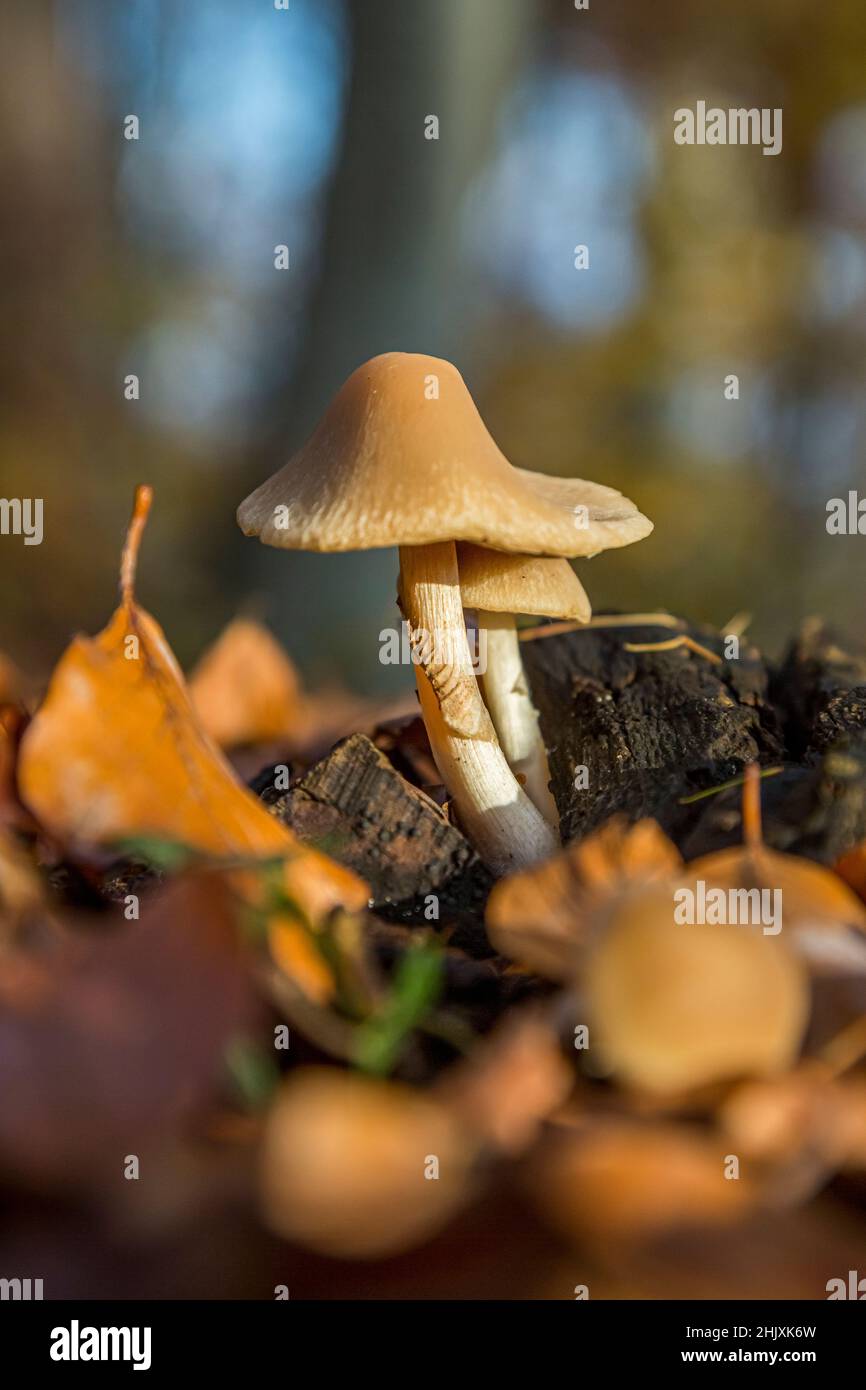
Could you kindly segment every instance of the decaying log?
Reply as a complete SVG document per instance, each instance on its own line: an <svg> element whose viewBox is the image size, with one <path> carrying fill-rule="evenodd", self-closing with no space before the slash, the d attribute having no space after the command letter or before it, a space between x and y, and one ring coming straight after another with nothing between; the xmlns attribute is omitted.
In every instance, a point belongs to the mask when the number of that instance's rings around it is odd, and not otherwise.
<svg viewBox="0 0 866 1390"><path fill-rule="evenodd" d="M789 756L800 762L831 748L844 746L866 732L866 654L847 650L820 618L810 618L803 623L778 671L771 677L771 697L777 705L784 721L784 733Z"/></svg>
<svg viewBox="0 0 866 1390"><path fill-rule="evenodd" d="M355 734L340 743L282 796L266 795L272 809L304 842L313 844L366 879L371 884L373 909L398 921L436 927L465 924L479 947L484 941L481 921L492 878L460 831L448 821L439 807L425 794L409 784L365 735ZM260 795L269 783L266 774L256 780Z"/></svg>
<svg viewBox="0 0 866 1390"><path fill-rule="evenodd" d="M737 775L748 761L778 761L784 754L780 724L768 697L768 669L756 648L743 641L738 660L715 662L684 647L658 652L630 652L625 645L670 639L670 629L640 627L574 631L523 643L523 656L549 756L553 791L560 812L563 840L584 836L617 812L633 818L652 815L666 827L676 818L679 798L690 791L704 790ZM713 630L683 628L693 639L723 657L724 640Z"/></svg>

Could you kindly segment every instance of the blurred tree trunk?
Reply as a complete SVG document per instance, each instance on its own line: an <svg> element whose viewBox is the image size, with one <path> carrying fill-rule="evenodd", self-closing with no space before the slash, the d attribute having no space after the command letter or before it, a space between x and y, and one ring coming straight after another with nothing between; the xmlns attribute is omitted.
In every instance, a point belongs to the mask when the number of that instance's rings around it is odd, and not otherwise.
<svg viewBox="0 0 866 1390"><path fill-rule="evenodd" d="M465 191L490 150L500 108L518 66L529 57L536 7L531 0L441 0L428 4L408 4L403 0L377 0L351 5L351 75L340 157L331 187L321 255L321 279L315 290L295 381L274 411L275 424L261 470L277 466L308 432L337 387L364 359L387 350L410 350L460 358L463 275L460 256L460 206ZM372 683L384 672L376 660L379 626L392 621L397 558L389 553L347 557L270 556L250 546L255 582L268 591L269 618L297 651L319 648L321 665L349 667ZM425 138L426 117L439 118L439 140Z"/></svg>

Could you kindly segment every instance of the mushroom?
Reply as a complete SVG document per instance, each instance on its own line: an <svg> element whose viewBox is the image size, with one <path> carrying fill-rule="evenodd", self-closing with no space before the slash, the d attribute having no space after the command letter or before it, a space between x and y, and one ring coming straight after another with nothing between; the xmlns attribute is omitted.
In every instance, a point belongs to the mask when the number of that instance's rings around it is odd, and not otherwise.
<svg viewBox="0 0 866 1390"><path fill-rule="evenodd" d="M523 667L514 613L588 622L592 611L586 592L566 559L511 555L462 542L457 549L459 574L464 607L476 609L483 696L506 759L535 805L554 826L558 826L558 811L549 787L550 776L547 755Z"/></svg>
<svg viewBox="0 0 866 1390"><path fill-rule="evenodd" d="M596 483L544 477L512 466L490 436L457 369L447 361L419 354L388 353L365 362L344 383L310 437L281 470L250 495L237 510L240 529L275 547L330 552L399 546L399 601L408 628L422 711L433 754L463 829L491 868L499 873L534 862L555 850L559 837L523 791L502 752L474 675L463 613L455 541L466 541L511 554L565 557L590 554L641 539L652 526L622 494Z"/></svg>

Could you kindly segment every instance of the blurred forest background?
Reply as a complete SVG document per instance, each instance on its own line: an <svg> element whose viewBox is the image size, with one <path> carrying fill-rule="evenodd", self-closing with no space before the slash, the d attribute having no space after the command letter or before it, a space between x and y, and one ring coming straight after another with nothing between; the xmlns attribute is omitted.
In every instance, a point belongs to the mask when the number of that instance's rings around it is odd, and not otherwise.
<svg viewBox="0 0 866 1390"><path fill-rule="evenodd" d="M866 484L866 7L861 0L620 0L576 12L572 0L291 0L287 13L266 0L5 0L0 51L0 166L3 315L0 494L46 499L43 546L0 538L0 646L34 674L45 673L74 629L97 630L112 608L119 548L136 481L152 482L157 500L141 563L140 594L187 665L239 609L270 621L311 680L341 677L362 691L408 677L378 664L379 629L394 622L395 555L325 557L274 553L242 538L233 519L237 502L290 454L345 376L367 356L395 348L448 356L460 367L502 449L517 465L600 480L626 491L657 524L649 541L579 566L595 606L667 607L720 625L739 608L754 612L753 637L776 651L801 615L818 610L866 638L864 540L826 535L826 500ZM673 142L673 111L703 98L709 105L784 108L784 151L771 159L755 147L683 148ZM740 401L724 400L724 377L739 375ZM275 245L290 246L290 270L274 269ZM574 269L576 244L589 245L590 270ZM126 115L140 117L139 141L123 138ZM140 376L140 400L123 398L128 374ZM439 117L439 141L423 138L427 115Z"/></svg>

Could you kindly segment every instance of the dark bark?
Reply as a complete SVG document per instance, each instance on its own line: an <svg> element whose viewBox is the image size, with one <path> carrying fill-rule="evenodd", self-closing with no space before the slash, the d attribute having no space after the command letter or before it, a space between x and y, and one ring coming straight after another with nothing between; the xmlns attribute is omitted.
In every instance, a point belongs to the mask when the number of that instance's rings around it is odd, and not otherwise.
<svg viewBox="0 0 866 1390"><path fill-rule="evenodd" d="M563 840L582 837L616 813L657 818L666 829L671 823L680 797L718 784L737 775L747 762L779 760L783 750L778 721L768 699L768 671L758 651L743 642L740 659L718 665L686 649L648 653L629 653L623 643L666 640L670 630L640 628L573 632L523 643L523 655L550 760L553 792L560 811ZM697 640L722 655L723 645L718 633L684 628ZM580 768L587 768L585 788L581 787Z"/></svg>
<svg viewBox="0 0 866 1390"><path fill-rule="evenodd" d="M848 652L820 619L811 617L803 623L771 685L771 693L784 718L786 742L793 757L807 759L866 732L866 654Z"/></svg>
<svg viewBox="0 0 866 1390"><path fill-rule="evenodd" d="M591 630L524 642L524 658L549 751L553 788L562 816L563 839L581 838L614 813L656 817L688 859L735 844L742 838L739 786L695 802L687 798L736 777L748 761L779 765L783 770L762 783L764 838L770 847L830 864L866 837L866 656L847 651L818 621L807 621L778 668L765 661L755 647L742 643L740 659L717 665L690 651L629 653L623 643L663 640L671 634L663 629ZM717 632L682 628L720 656L724 645ZM574 781L580 765L588 769L588 787L578 791Z"/></svg>
<svg viewBox="0 0 866 1390"><path fill-rule="evenodd" d="M365 878L371 887L373 909L397 921L440 928L455 927L452 940L489 954L481 925L484 904L493 880L469 844L430 798L408 783L367 737L357 733L338 745L271 808L304 842L313 844Z"/></svg>

